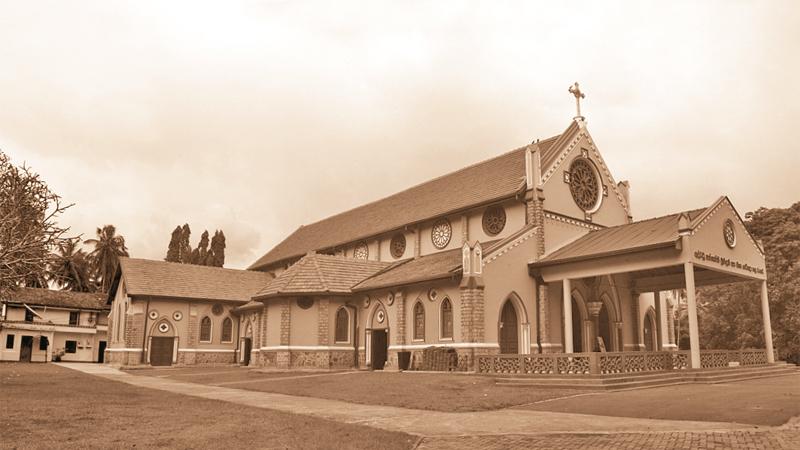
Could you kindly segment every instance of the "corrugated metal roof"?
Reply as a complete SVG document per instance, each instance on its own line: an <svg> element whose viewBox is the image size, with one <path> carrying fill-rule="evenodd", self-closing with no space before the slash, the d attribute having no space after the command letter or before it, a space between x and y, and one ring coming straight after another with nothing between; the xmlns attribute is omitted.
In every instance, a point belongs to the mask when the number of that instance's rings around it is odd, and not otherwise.
<svg viewBox="0 0 800 450"><path fill-rule="evenodd" d="M106 303L106 293L86 293L35 288L18 288L3 295L3 300L9 303L68 308L99 310L107 310L111 308Z"/></svg>
<svg viewBox="0 0 800 450"><path fill-rule="evenodd" d="M678 231L678 220L681 214L687 214L692 221L701 214L707 208L702 208L656 218L648 219L627 224L592 231L576 240L556 250L538 261L531 264L532 267L543 266L585 258L625 252L673 243L679 238Z"/></svg>

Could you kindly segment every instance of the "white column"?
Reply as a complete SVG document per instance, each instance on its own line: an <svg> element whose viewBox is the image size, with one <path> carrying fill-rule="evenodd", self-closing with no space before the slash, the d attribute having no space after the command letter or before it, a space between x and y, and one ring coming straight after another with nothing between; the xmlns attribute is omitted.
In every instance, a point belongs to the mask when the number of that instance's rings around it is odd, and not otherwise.
<svg viewBox="0 0 800 450"><path fill-rule="evenodd" d="M684 265L687 300L690 343L691 364L691 368L701 368L699 341L699 336L695 290L695 284L693 267L693 263L687 261Z"/></svg>
<svg viewBox="0 0 800 450"><path fill-rule="evenodd" d="M570 280L565 278L563 281L563 285L562 289L563 293L564 329L564 341L565 345L564 350L565 353L573 353L573 341L572 318L571 284Z"/></svg>
<svg viewBox="0 0 800 450"><path fill-rule="evenodd" d="M663 351L663 332L664 328L662 324L663 317L662 310L663 303L659 291L654 291L654 303L656 326L656 334L657 338L655 351Z"/></svg>
<svg viewBox="0 0 800 450"><path fill-rule="evenodd" d="M771 323L768 299L767 282L764 280L761 287L761 297L762 315L767 359L768 363L774 363L774 352L773 347Z"/></svg>

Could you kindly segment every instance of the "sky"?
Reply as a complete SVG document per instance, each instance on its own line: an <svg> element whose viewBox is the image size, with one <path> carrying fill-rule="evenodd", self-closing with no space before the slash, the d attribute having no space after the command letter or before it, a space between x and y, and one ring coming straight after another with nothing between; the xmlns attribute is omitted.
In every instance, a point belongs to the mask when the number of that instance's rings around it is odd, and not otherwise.
<svg viewBox="0 0 800 450"><path fill-rule="evenodd" d="M174 226L189 222L194 246L203 230L223 229L227 238L226 267L245 268L300 225L310 223L531 142L561 133L575 114L575 101L566 88L577 80L587 95L581 106L592 136L617 180L630 180L633 217L641 219L709 205L721 195L728 195L741 214L762 207L786 207L800 200L800 153L795 122L800 110L800 1L651 2L495 2L405 1L401 2L199 1L141 1L25 2L0 0L0 148L17 164L29 164L72 207L60 219L74 234L89 238L104 224L115 224L134 257L163 259Z"/></svg>

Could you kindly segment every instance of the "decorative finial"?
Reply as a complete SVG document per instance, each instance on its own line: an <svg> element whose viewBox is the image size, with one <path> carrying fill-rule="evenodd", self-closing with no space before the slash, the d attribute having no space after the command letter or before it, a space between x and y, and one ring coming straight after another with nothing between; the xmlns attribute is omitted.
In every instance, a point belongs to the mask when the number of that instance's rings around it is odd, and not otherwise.
<svg viewBox="0 0 800 450"><path fill-rule="evenodd" d="M573 85L569 87L568 92L574 95L576 99L576 104L577 114L575 118L576 119L584 120L584 118L581 114L580 107L580 99L585 98L585 94L580 90L577 80Z"/></svg>

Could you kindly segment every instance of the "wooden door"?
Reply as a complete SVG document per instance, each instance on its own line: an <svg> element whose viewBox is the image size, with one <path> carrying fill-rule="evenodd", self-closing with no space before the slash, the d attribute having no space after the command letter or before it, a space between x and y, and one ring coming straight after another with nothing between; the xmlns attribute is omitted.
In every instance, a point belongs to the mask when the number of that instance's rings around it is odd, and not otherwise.
<svg viewBox="0 0 800 450"><path fill-rule="evenodd" d="M371 335L371 361L373 370L383 370L387 358L388 348L387 329L373 329Z"/></svg>
<svg viewBox="0 0 800 450"><path fill-rule="evenodd" d="M99 341L98 352L98 363L103 363L104 361L104 353L106 349L107 344L106 341Z"/></svg>
<svg viewBox="0 0 800 450"><path fill-rule="evenodd" d="M244 338L244 342L243 349L244 352L243 357L243 365L245 366L249 366L250 362L252 347L252 342L251 338Z"/></svg>
<svg viewBox="0 0 800 450"><path fill-rule="evenodd" d="M518 320L516 311L511 301L506 301L501 312L500 333L500 352L503 354L519 354L518 339Z"/></svg>
<svg viewBox="0 0 800 450"><path fill-rule="evenodd" d="M21 344L19 360L21 362L31 362L32 353L33 347L33 336L21 336Z"/></svg>
<svg viewBox="0 0 800 450"><path fill-rule="evenodd" d="M172 363L174 339L173 337L151 337L150 356L150 364L153 366L170 366Z"/></svg>

